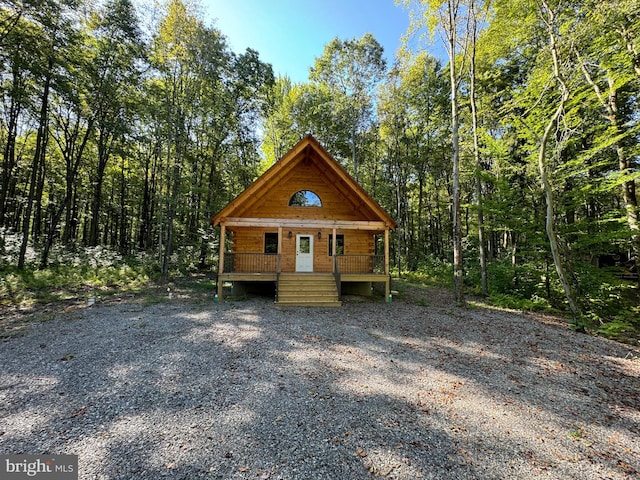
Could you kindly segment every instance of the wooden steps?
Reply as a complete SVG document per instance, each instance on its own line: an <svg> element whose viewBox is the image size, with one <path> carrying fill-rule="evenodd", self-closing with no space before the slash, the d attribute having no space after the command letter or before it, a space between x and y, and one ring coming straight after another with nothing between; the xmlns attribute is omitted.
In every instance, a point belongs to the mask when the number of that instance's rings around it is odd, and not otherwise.
<svg viewBox="0 0 640 480"><path fill-rule="evenodd" d="M277 305L284 306L315 306L338 307L343 304L339 299L338 292L334 276L330 273L281 273L277 287L278 288Z"/></svg>

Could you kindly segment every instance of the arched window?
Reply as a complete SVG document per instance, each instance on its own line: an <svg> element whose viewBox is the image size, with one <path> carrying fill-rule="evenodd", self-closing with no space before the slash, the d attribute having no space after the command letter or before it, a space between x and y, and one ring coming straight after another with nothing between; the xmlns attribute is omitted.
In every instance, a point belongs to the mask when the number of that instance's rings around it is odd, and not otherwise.
<svg viewBox="0 0 640 480"><path fill-rule="evenodd" d="M318 195L311 191L307 190L302 190L295 193L291 198L289 202L289 206L314 207L321 207L322 205L321 201Z"/></svg>

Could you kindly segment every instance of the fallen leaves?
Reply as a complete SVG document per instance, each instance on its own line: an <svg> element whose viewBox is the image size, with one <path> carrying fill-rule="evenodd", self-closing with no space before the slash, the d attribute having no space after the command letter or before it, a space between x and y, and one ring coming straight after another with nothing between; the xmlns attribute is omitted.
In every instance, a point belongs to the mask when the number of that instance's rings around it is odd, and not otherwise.
<svg viewBox="0 0 640 480"><path fill-rule="evenodd" d="M255 472L255 476L261 480L266 480L270 478L275 473L276 469L276 467L274 466L267 470L256 469ZM237 471L241 473L245 473L250 472L250 468L242 466L237 468Z"/></svg>
<svg viewBox="0 0 640 480"><path fill-rule="evenodd" d="M83 417L85 414L87 410L88 406L82 406L71 414L70 417L70 418L74 418Z"/></svg>

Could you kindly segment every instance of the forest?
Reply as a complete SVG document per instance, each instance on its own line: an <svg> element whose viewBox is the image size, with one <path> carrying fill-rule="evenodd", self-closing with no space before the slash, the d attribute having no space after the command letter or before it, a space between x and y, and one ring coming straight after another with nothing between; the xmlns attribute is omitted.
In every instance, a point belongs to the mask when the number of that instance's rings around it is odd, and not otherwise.
<svg viewBox="0 0 640 480"><path fill-rule="evenodd" d="M20 303L33 285L68 281L105 285L216 270L218 233L211 225L211 217L310 132L400 225L392 236L393 272L407 281L447 285L461 305L468 296L481 297L499 307L566 314L575 328L615 337L636 336L640 330L640 297L636 263L640 249L637 182L640 175L640 0L396 0L411 19L406 45L388 63L375 36L332 40L309 68L308 82L299 83L277 76L255 48L233 53L223 31L205 23L198 3L171 0L152 6L127 0L0 0L0 301L3 306ZM444 45L447 61L426 53L429 38Z"/></svg>

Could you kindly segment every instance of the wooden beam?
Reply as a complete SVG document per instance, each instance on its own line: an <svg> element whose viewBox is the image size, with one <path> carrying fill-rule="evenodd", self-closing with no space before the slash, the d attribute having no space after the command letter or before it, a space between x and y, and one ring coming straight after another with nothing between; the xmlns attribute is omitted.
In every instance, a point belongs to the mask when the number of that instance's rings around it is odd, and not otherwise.
<svg viewBox="0 0 640 480"><path fill-rule="evenodd" d="M334 274L335 272L336 274L335 269L336 264L335 259L337 251L337 229L334 227L332 230L332 252L333 260L332 267Z"/></svg>
<svg viewBox="0 0 640 480"><path fill-rule="evenodd" d="M384 242L385 254L385 274L386 278L385 295L385 300L388 302L390 298L390 278L389 273L390 275L389 254L389 230L387 227L385 230Z"/></svg>
<svg viewBox="0 0 640 480"><path fill-rule="evenodd" d="M359 274L347 273L341 273L341 281L346 282L365 282L388 283L388 277L382 274L368 273Z"/></svg>
<svg viewBox="0 0 640 480"><path fill-rule="evenodd" d="M390 270L389 253L389 228L385 229L384 243L385 257L385 275L389 275Z"/></svg>
<svg viewBox="0 0 640 480"><path fill-rule="evenodd" d="M283 230L281 226L279 226L278 229L278 238L277 251L278 255L281 255L282 253L282 238Z"/></svg>
<svg viewBox="0 0 640 480"><path fill-rule="evenodd" d="M218 279L217 283L218 297L219 302L223 301L223 282L222 278L224 271L224 256L225 246L226 228L225 224L221 225L219 245L219 260Z"/></svg>
<svg viewBox="0 0 640 480"><path fill-rule="evenodd" d="M238 282L245 281L249 282L276 281L277 275L274 273L225 273L221 280L233 282Z"/></svg>
<svg viewBox="0 0 640 480"><path fill-rule="evenodd" d="M383 221L360 221L338 220L312 220L290 219L262 218L250 218L229 217L221 219L221 223L227 227L241 227L286 228L312 229L319 228L334 228L347 230L385 231L389 228Z"/></svg>

